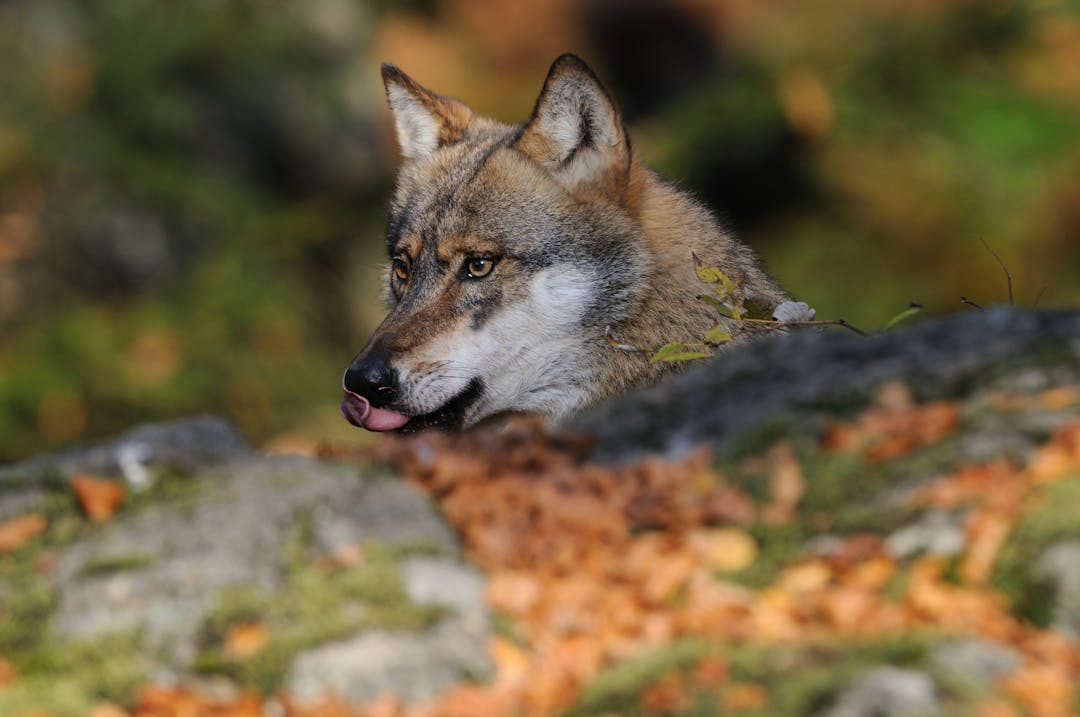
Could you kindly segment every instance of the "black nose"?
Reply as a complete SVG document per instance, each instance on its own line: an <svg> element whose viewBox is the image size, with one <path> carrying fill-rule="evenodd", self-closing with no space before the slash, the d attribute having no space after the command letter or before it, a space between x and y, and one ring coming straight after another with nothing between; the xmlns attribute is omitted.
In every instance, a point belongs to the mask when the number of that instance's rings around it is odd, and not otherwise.
<svg viewBox="0 0 1080 717"><path fill-rule="evenodd" d="M344 388L365 398L375 407L383 407L392 402L396 395L398 387L396 371L391 367L389 354L379 351L373 351L356 358L348 368L344 377Z"/></svg>

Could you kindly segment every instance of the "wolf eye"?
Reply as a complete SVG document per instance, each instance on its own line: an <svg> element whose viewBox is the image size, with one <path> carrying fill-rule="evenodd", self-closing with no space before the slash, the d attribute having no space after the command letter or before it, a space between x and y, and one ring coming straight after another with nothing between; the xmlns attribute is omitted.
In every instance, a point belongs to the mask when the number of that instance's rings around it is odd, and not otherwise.
<svg viewBox="0 0 1080 717"><path fill-rule="evenodd" d="M403 255L398 255L393 258L392 263L392 270L396 278L403 282L407 280L409 275L409 266Z"/></svg>
<svg viewBox="0 0 1080 717"><path fill-rule="evenodd" d="M466 259L465 268L467 274L469 278L476 279L483 278L490 274L495 264L494 259L483 257L470 257Z"/></svg>

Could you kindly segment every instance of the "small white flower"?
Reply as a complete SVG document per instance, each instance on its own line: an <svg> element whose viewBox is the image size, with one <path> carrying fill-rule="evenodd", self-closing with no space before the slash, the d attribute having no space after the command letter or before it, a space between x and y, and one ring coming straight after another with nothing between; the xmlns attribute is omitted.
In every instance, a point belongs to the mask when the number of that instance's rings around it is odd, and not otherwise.
<svg viewBox="0 0 1080 717"><path fill-rule="evenodd" d="M807 303L803 302L785 301L778 305L773 312L772 318L781 322L795 322L812 321L816 314L816 310L810 307Z"/></svg>

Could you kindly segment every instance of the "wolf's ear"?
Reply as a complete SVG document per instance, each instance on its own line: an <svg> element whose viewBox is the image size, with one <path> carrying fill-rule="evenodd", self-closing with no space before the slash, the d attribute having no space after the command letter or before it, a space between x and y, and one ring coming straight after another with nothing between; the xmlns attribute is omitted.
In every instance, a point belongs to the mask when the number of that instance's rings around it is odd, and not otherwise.
<svg viewBox="0 0 1080 717"><path fill-rule="evenodd" d="M466 105L454 99L438 95L423 87L391 63L383 63L381 70L389 105L394 116L396 131L402 154L406 159L417 159L430 154L440 147L456 142L462 138L472 117L472 112Z"/></svg>
<svg viewBox="0 0 1080 717"><path fill-rule="evenodd" d="M523 153L544 165L566 184L572 186L603 178L611 172L625 171L630 159L630 150L624 127L612 100L590 68L576 55L564 54L553 63L533 112L515 145Z"/></svg>

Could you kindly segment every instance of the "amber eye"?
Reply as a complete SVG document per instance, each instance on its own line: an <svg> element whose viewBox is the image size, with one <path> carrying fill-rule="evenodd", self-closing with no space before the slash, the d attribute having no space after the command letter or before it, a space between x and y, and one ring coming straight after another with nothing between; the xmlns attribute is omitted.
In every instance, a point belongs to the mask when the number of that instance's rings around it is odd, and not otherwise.
<svg viewBox="0 0 1080 717"><path fill-rule="evenodd" d="M494 259L483 257L470 257L466 259L465 268L468 276L473 279L477 279L485 277L490 274L495 264Z"/></svg>
<svg viewBox="0 0 1080 717"><path fill-rule="evenodd" d="M392 269L395 277L403 282L407 280L409 275L409 266L403 254L393 257L392 264Z"/></svg>

